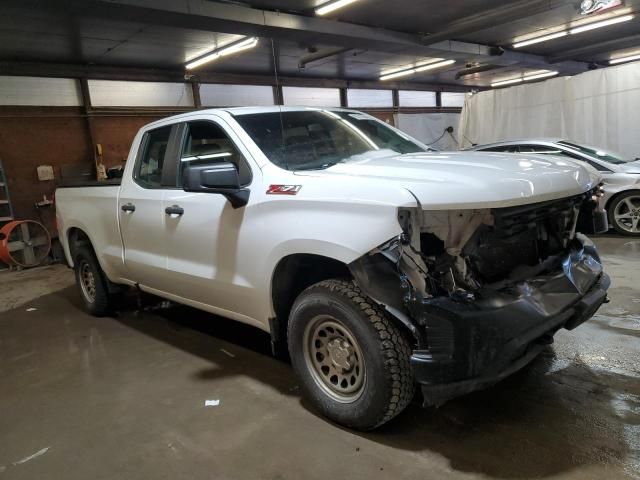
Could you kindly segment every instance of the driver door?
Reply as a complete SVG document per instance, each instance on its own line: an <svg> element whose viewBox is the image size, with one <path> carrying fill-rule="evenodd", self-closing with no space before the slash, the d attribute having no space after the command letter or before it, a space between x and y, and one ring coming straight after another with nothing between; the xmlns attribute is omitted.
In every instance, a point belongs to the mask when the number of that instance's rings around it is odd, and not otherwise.
<svg viewBox="0 0 640 480"><path fill-rule="evenodd" d="M257 263L255 249L250 246L250 238L260 235L261 222L254 212L256 194L250 194L248 205L235 209L223 194L196 192L186 192L180 188L165 192L164 201L164 234L167 253L167 269L172 278L172 293L188 300L227 311L242 313L247 311L247 301L254 292L254 284L249 278ZM204 118L182 123L182 137L176 184L181 185L183 166L193 163L207 165L222 161L234 163L237 167L242 187L256 187L261 184L261 171L254 165L250 166L250 156L230 127L221 119L215 119L209 114Z"/></svg>

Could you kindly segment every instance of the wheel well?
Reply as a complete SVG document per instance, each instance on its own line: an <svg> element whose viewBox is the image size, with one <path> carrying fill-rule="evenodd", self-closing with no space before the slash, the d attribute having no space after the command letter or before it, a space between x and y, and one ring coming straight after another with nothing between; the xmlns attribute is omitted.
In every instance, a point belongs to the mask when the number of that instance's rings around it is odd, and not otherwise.
<svg viewBox="0 0 640 480"><path fill-rule="evenodd" d="M68 242L71 259L75 266L75 255L78 249L84 247L88 248L93 254L100 268L100 272L104 280L110 294L116 294L122 292L123 288L121 285L113 283L107 276L105 272L103 271L91 241L86 233L77 227L74 227L68 230Z"/></svg>
<svg viewBox="0 0 640 480"><path fill-rule="evenodd" d="M605 208L608 212L610 207L613 205L613 202L623 195L634 192L638 194L640 194L640 190L636 189L631 189L627 190L624 190L615 194L608 200L606 205Z"/></svg>
<svg viewBox="0 0 640 480"><path fill-rule="evenodd" d="M69 249L72 261L74 262L75 254L78 248L83 247L87 247L94 251L93 247L89 238L85 232L78 228L74 227L74 228L69 229L68 236L68 241Z"/></svg>
<svg viewBox="0 0 640 480"><path fill-rule="evenodd" d="M277 344L286 350L286 337L287 323L290 310L295 300L304 289L320 281L335 278L351 279L352 276L347 265L337 260L325 256L310 254L293 254L282 259L275 268L272 279L271 287L272 303L276 317L271 320L271 332L273 345L275 350L280 350Z"/></svg>

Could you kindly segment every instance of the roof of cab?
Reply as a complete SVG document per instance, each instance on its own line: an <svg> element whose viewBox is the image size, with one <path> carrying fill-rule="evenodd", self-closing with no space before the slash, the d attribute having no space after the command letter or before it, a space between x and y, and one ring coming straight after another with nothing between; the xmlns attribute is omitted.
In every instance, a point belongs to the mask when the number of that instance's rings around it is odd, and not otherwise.
<svg viewBox="0 0 640 480"><path fill-rule="evenodd" d="M337 107L321 107L299 106L281 106L275 105L273 106L235 107L221 108L212 108L195 110L163 118L154 122L147 124L142 128L154 127L158 125L167 125L188 117L209 113L222 114L229 114L235 116L264 113L288 112L303 111L313 111L326 110L333 111L358 112L357 110Z"/></svg>
<svg viewBox="0 0 640 480"><path fill-rule="evenodd" d="M356 110L337 107L322 107L300 106L281 106L276 105L272 106L252 107L238 107L224 108L223 110L233 115L241 115L263 113L287 112L304 111L316 111L320 110L339 111L350 111L354 112Z"/></svg>

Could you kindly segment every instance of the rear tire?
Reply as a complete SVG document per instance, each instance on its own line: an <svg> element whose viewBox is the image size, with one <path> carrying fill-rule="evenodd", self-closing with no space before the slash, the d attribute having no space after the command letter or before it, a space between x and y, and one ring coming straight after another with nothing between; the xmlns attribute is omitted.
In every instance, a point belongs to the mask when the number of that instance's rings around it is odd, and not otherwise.
<svg viewBox="0 0 640 480"><path fill-rule="evenodd" d="M76 250L74 259L76 282L80 291L80 295L87 310L94 316L105 316L112 313L117 302L115 296L109 292L108 285L108 281L97 260L93 251L85 247L80 247Z"/></svg>
<svg viewBox="0 0 640 480"><path fill-rule="evenodd" d="M344 280L326 280L313 285L302 292L293 305L289 320L288 345L293 366L301 382L303 390L307 397L322 414L339 424L361 430L371 430L389 421L403 410L410 402L414 395L415 385L410 366L411 344L402 331L396 327L383 309L365 296L353 282Z"/></svg>

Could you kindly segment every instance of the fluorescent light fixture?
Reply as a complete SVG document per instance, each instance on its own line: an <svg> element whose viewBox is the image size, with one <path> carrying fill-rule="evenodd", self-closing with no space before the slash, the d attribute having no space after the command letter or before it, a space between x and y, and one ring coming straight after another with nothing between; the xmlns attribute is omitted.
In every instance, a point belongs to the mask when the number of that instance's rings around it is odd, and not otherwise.
<svg viewBox="0 0 640 480"><path fill-rule="evenodd" d="M495 82L491 84L491 87L495 87L513 84L524 82L522 77L518 77L518 78L509 79Z"/></svg>
<svg viewBox="0 0 640 480"><path fill-rule="evenodd" d="M436 61L432 61L426 64L424 64L402 70L391 71L390 73L383 73L378 80L382 81L413 74L446 66L455 63L455 60L452 59L448 60L436 59Z"/></svg>
<svg viewBox="0 0 640 480"><path fill-rule="evenodd" d="M403 76L414 74L416 73L416 69L410 69L402 71L401 71L381 76L379 80L382 81L391 79Z"/></svg>
<svg viewBox="0 0 640 480"><path fill-rule="evenodd" d="M223 47L219 52L219 56L224 56L238 52L244 50L252 48L257 45L258 41L257 37L251 37L236 44L227 47Z"/></svg>
<svg viewBox="0 0 640 480"><path fill-rule="evenodd" d="M415 68L415 72L420 72L438 68L449 65L450 65L456 62L452 59L448 60L442 61L436 63L432 63L427 65L421 66Z"/></svg>
<svg viewBox="0 0 640 480"><path fill-rule="evenodd" d="M575 34L599 28L632 20L634 17L634 15L625 15L623 16L615 17L605 20L597 22L590 23L577 27L570 29L569 32L571 34Z"/></svg>
<svg viewBox="0 0 640 480"><path fill-rule="evenodd" d="M558 32L538 37L526 40L521 41L513 44L513 48L519 48L530 45L543 42L554 39L566 36L569 33L566 31Z"/></svg>
<svg viewBox="0 0 640 480"><path fill-rule="evenodd" d="M385 76L418 68L424 66L444 61L444 58L432 58L398 67L395 67L383 70L380 73L381 76Z"/></svg>
<svg viewBox="0 0 640 480"><path fill-rule="evenodd" d="M315 13L321 16L341 8L346 6L359 0L334 0L336 1L331 1L324 4L315 9Z"/></svg>
<svg viewBox="0 0 640 480"><path fill-rule="evenodd" d="M258 41L257 37L248 37L237 41L216 49L186 64L184 68L190 70L215 60L220 57L236 53L248 49L252 48L257 45Z"/></svg>
<svg viewBox="0 0 640 480"><path fill-rule="evenodd" d="M610 65L613 65L628 62L639 60L640 60L640 54L636 54L634 55L612 59L609 62Z"/></svg>
<svg viewBox="0 0 640 480"><path fill-rule="evenodd" d="M186 162L197 160L202 160L207 159L227 157L232 156L232 153L228 152L221 152L219 153L201 155L186 157L181 158L181 161Z"/></svg>
<svg viewBox="0 0 640 480"><path fill-rule="evenodd" d="M559 72L557 71L548 71L544 72L534 73L527 75L526 74L523 78L524 81L529 81L550 77L555 76L559 74Z"/></svg>
<svg viewBox="0 0 640 480"><path fill-rule="evenodd" d="M576 34L607 26L616 24L631 20L635 17L631 14L621 15L621 13L631 11L627 9L616 11L617 16L612 16L604 20L584 24L565 30L516 42L511 46L516 49L526 46L543 42L566 36L570 34Z"/></svg>
<svg viewBox="0 0 640 480"><path fill-rule="evenodd" d="M557 71L553 71L541 70L539 71L534 71L524 74L519 77L498 81L491 84L491 87L497 87L525 82L555 76L560 73Z"/></svg>

